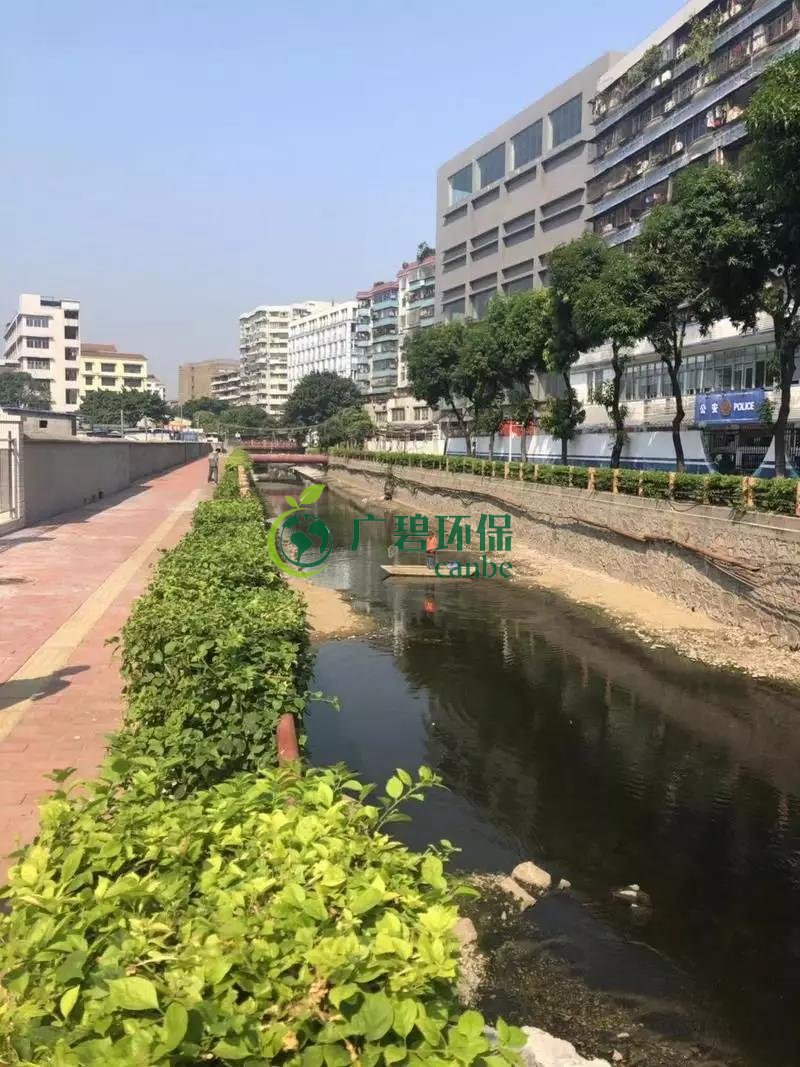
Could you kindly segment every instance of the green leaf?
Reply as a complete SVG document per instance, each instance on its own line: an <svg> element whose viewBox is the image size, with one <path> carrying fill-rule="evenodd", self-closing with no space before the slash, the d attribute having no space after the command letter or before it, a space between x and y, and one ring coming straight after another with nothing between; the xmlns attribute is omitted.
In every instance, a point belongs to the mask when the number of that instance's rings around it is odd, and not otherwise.
<svg viewBox="0 0 800 1067"><path fill-rule="evenodd" d="M61 997L59 1003L60 1011L64 1018L67 1018L75 1005L78 998L80 987L76 985L68 989Z"/></svg>
<svg viewBox="0 0 800 1067"><path fill-rule="evenodd" d="M481 1013L471 1010L463 1013L460 1017L457 1024L457 1030L467 1036L476 1037L483 1035L485 1027L485 1023Z"/></svg>
<svg viewBox="0 0 800 1067"><path fill-rule="evenodd" d="M313 504L320 498L326 487L324 484L316 483L308 486L304 489L300 497L300 504L303 505Z"/></svg>
<svg viewBox="0 0 800 1067"><path fill-rule="evenodd" d="M324 1060L327 1067L350 1067L351 1063L351 1059L347 1050L344 1046L337 1044L331 1044L324 1047Z"/></svg>
<svg viewBox="0 0 800 1067"><path fill-rule="evenodd" d="M188 1012L182 1005L176 1002L172 1002L168 1006L164 1016L164 1021L162 1031L162 1041L166 1051L172 1051L182 1042L188 1027Z"/></svg>
<svg viewBox="0 0 800 1067"><path fill-rule="evenodd" d="M360 1008L353 1017L351 1021L358 1031L362 1035L369 1041L376 1041L383 1037L392 1027L394 1015L392 1004L387 996L383 993L375 993L366 995Z"/></svg>
<svg viewBox="0 0 800 1067"><path fill-rule="evenodd" d="M394 1006L394 1014L393 1029L400 1036L404 1038L408 1037L415 1023L418 1014L418 1010L416 1002L410 999L396 1000Z"/></svg>
<svg viewBox="0 0 800 1067"><path fill-rule="evenodd" d="M108 984L112 999L117 1006L131 1011L158 1009L158 997L155 985L150 980L135 976L130 976L125 978L111 980Z"/></svg>
<svg viewBox="0 0 800 1067"><path fill-rule="evenodd" d="M383 901L384 895L381 891L374 887L370 886L358 893L350 903L349 907L354 915L361 915L374 908Z"/></svg>
<svg viewBox="0 0 800 1067"><path fill-rule="evenodd" d="M386 794L392 799L399 799L403 793L403 785L401 781L398 777L393 776L386 782Z"/></svg>
<svg viewBox="0 0 800 1067"><path fill-rule="evenodd" d="M288 503L290 507L295 509L299 508L298 501L292 496L287 495L285 498L286 502Z"/></svg>
<svg viewBox="0 0 800 1067"><path fill-rule="evenodd" d="M213 1050L215 1057L237 1061L244 1059L251 1055L251 1049L243 1042L234 1043L226 1041L222 1041L217 1044Z"/></svg>

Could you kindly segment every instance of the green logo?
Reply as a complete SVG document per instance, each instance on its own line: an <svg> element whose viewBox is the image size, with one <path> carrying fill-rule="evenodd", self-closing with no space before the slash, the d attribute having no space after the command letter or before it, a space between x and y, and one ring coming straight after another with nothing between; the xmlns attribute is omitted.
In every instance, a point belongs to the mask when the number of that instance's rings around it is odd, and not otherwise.
<svg viewBox="0 0 800 1067"><path fill-rule="evenodd" d="M319 571L326 563L333 547L333 537L331 531L323 519L302 506L316 503L326 487L320 484L312 484L303 491L298 502L292 495L285 498L291 508L273 519L267 537L268 551L271 559L279 569L290 576L306 578Z"/></svg>

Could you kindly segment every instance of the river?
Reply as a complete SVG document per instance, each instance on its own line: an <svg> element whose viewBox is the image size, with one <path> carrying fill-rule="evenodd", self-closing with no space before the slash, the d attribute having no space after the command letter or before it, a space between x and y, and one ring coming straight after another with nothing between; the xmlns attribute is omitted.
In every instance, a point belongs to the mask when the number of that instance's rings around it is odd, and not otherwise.
<svg viewBox="0 0 800 1067"><path fill-rule="evenodd" d="M800 708L800 699L745 677L703 668L662 650L649 650L607 626L596 616L546 592L518 589L499 579L464 582L382 579L389 535L383 523L363 523L359 550L349 550L358 508L328 492L315 508L333 530L335 547L328 566L313 580L341 591L376 624L369 637L325 642L318 647L314 688L339 697L341 711L314 704L306 721L312 763L345 762L364 777L381 783L399 766L413 771L423 762L437 771L447 788L435 791L396 833L415 847L446 837L460 849L457 865L467 871L507 872L522 859L531 859L573 883L573 912L551 908L546 918L587 980L624 993L647 985L645 971L614 975L619 944L644 945L658 963L653 1003L679 1013L682 1002L702 1002L738 1050L737 1061L756 1067L786 1067L800 1063ZM653 911L637 915L611 900L611 889L636 882L653 898ZM283 488L261 487L274 513L283 509ZM598 925L614 934L603 947L593 943ZM592 922L574 918L575 900Z"/></svg>

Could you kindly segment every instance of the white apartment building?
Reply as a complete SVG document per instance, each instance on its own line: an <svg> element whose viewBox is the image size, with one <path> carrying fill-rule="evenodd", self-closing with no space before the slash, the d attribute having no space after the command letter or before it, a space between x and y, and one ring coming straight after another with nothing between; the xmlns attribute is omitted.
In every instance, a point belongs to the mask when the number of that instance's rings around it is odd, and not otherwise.
<svg viewBox="0 0 800 1067"><path fill-rule="evenodd" d="M79 327L79 301L52 298L34 294L21 294L17 311L5 327L3 365L11 369L29 373L35 380L48 382L53 411L70 412L77 410L79 403L80 332Z"/></svg>
<svg viewBox="0 0 800 1067"><path fill-rule="evenodd" d="M240 358L242 402L263 407L268 414L278 416L282 414L289 394L288 371L289 331L290 324L330 305L326 301L306 301L287 305L264 305L242 314L239 319L240 337Z"/></svg>
<svg viewBox="0 0 800 1067"><path fill-rule="evenodd" d="M241 404L241 376L239 368L232 370L223 370L213 375L211 379L211 397L233 405Z"/></svg>
<svg viewBox="0 0 800 1067"><path fill-rule="evenodd" d="M366 392L369 379L369 362L355 342L357 310L358 306L355 300L338 303L332 303L305 317L299 317L289 325L288 372L288 384L290 395L301 379L311 372L330 372L352 380Z"/></svg>
<svg viewBox="0 0 800 1067"><path fill-rule="evenodd" d="M148 374L145 381L144 386L145 390L154 394L159 397L162 401L166 401L166 388L159 378L152 374Z"/></svg>

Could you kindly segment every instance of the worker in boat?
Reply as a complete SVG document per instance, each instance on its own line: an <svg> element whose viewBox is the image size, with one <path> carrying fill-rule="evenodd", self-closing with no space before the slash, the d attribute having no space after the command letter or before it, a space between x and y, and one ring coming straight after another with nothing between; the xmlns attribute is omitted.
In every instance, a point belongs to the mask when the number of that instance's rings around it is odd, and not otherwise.
<svg viewBox="0 0 800 1067"><path fill-rule="evenodd" d="M426 541L426 564L429 570L434 570L436 563L436 552L438 541L437 534L432 530L428 535Z"/></svg>

